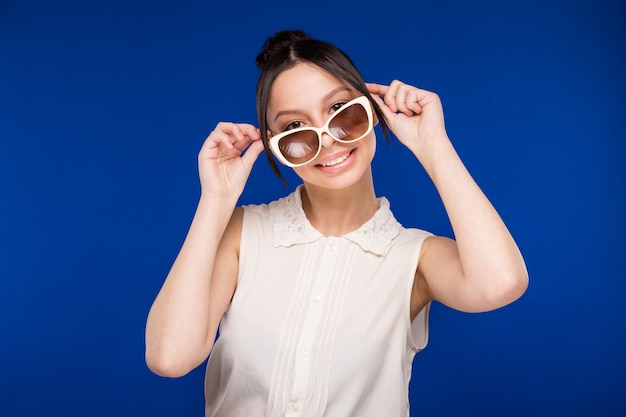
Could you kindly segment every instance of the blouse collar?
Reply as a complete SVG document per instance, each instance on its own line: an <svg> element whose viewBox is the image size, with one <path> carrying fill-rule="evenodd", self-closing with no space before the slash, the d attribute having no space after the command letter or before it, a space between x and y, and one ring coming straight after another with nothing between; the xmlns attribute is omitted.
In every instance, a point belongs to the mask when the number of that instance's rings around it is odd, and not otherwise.
<svg viewBox="0 0 626 417"><path fill-rule="evenodd" d="M310 224L302 208L301 192L302 184L293 193L277 201L278 206L275 215L273 226L273 239L275 247L282 246L287 247L300 244L311 243L325 237ZM391 212L389 202L385 197L377 198L379 208L373 216L358 229L342 236L360 246L362 250L381 256L385 255L391 246L393 239L399 234L402 227L397 221Z"/></svg>

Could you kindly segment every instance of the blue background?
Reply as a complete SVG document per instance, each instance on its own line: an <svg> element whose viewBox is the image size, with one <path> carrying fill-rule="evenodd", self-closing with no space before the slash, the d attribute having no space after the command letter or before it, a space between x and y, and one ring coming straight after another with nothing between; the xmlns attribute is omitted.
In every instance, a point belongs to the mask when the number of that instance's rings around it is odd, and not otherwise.
<svg viewBox="0 0 626 417"><path fill-rule="evenodd" d="M387 83L396 78L439 93L444 104L449 135L472 173L504 218L525 255L532 282L525 296L510 306L487 314L464 314L436 305L432 308L430 346L416 357L411 388L412 416L561 416L626 415L625 219L626 158L626 6L623 0L567 1L369 1L264 2L68 1L0 1L0 416L200 416L203 411L203 366L182 379L164 379L150 373L144 363L144 326L147 312L184 238L199 195L195 154L218 120L256 122L253 93L258 72L253 61L264 40L277 29L300 28L336 44L350 54L368 81ZM401 223L447 235L452 232L435 189L415 158L395 139L388 148L382 141L374 165L377 194L388 196ZM260 157L240 202L267 202L288 193ZM291 190L298 184L293 175L287 175Z"/></svg>

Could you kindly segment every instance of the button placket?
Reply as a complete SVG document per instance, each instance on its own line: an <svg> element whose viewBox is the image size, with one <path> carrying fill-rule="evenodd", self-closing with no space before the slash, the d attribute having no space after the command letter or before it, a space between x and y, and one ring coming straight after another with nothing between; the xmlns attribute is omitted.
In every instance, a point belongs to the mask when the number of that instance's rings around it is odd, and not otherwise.
<svg viewBox="0 0 626 417"><path fill-rule="evenodd" d="M324 308L325 295L332 280L332 276L340 246L338 242L334 240L337 238L326 238L329 240L323 252L319 270L313 285L311 299L314 302L309 302L304 321L301 334L297 346L293 385L289 410L293 412L297 411L290 406L297 404L301 405L305 398L308 388L313 357L310 350L314 344L316 334L321 321Z"/></svg>

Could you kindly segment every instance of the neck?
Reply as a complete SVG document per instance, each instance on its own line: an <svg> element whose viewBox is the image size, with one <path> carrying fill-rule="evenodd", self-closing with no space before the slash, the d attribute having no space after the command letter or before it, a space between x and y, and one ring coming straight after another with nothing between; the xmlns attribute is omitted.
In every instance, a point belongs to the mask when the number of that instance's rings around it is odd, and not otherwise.
<svg viewBox="0 0 626 417"><path fill-rule="evenodd" d="M371 170L368 170L364 177L356 183L346 188L338 189L321 188L311 184L305 183L301 193L303 210L312 226L325 236L341 236L357 229L371 218L379 208L374 189Z"/></svg>

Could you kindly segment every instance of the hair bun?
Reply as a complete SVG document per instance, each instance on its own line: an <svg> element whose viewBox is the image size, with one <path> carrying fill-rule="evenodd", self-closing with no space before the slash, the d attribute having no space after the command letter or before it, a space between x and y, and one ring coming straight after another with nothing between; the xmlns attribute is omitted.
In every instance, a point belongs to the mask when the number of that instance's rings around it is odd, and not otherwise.
<svg viewBox="0 0 626 417"><path fill-rule="evenodd" d="M266 40L262 47L262 51L256 56L256 64L259 69L263 70L266 65L272 58L277 53L285 49L289 49L293 45L298 42L312 39L305 32L298 30L289 30L287 31L279 31Z"/></svg>

